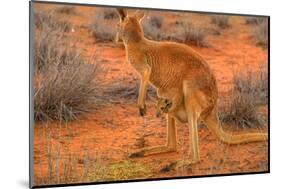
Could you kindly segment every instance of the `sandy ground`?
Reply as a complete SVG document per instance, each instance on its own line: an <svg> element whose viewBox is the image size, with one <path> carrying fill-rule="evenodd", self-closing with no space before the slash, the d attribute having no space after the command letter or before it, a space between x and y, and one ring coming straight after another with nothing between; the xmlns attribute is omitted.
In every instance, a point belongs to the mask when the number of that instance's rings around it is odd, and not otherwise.
<svg viewBox="0 0 281 189"><path fill-rule="evenodd" d="M195 165L167 172L160 171L167 164L187 157L189 145L188 126L177 122L178 144L178 151L176 152L133 159L128 158L129 153L142 147L160 145L165 144L166 130L165 118L156 118L155 102L150 99L147 105L148 111L145 117L139 116L136 100L128 100L124 98L114 99L94 112L89 114L83 119L67 123L51 122L36 122L34 133L34 167L36 184L46 184L49 177L51 163L62 174L70 156L76 158L75 170L79 175L84 171L87 162L97 162L104 167L126 161L149 168L149 174L139 174L129 179L142 178L151 178L185 176L267 171L268 165L268 144L264 142L236 145L226 145L217 140L204 125L199 128L201 162ZM214 72L218 83L219 94L222 99L227 97L227 93L231 85L234 70L238 68L249 68L253 71L258 70L261 65L267 63L267 50L256 46L250 34L250 26L246 24L243 17L230 17L231 27L223 30L221 35L208 35L207 41L212 46L207 48L192 47L206 59ZM66 19L72 23L74 31L68 34L73 45L82 50L84 58L91 58L96 52L106 73L101 77L109 86L114 84L133 87L138 80L138 76L132 67L126 62L124 49L119 45L111 43L97 43L87 28L90 24L94 9L90 7L79 7L76 15L69 15L65 17L61 14L56 15L61 19ZM198 25L210 25L210 19L207 15L192 14L189 19L198 20ZM230 132L253 132L253 129L236 129L232 127L224 126ZM45 6L39 5L35 9L48 10L55 8L51 5ZM94 179L81 177L81 181L99 181L99 179ZM167 22L175 19L173 15L167 15ZM78 182L74 178L68 182ZM264 126L263 131L268 129ZM85 157L89 157L86 162Z"/></svg>

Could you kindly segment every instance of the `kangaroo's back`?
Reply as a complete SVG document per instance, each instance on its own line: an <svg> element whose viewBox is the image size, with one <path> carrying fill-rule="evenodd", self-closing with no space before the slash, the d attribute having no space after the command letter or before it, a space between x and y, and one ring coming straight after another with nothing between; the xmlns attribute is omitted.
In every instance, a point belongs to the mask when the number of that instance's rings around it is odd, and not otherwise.
<svg viewBox="0 0 281 189"><path fill-rule="evenodd" d="M206 94L210 98L215 102L217 98L217 87L215 77L209 66L203 58L196 52L191 48L186 45L177 43L169 42L157 42L146 40L145 45L145 53L147 61L151 68L150 82L158 88L182 88L183 83L189 85L189 88L199 90Z"/></svg>

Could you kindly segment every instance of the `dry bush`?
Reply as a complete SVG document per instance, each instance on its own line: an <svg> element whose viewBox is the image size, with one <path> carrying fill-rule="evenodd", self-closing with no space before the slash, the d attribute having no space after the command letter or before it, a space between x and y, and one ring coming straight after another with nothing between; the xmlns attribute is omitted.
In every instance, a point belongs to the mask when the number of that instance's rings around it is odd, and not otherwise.
<svg viewBox="0 0 281 189"><path fill-rule="evenodd" d="M104 7L103 12L104 19L119 19L119 17L115 9L111 8L105 8Z"/></svg>
<svg viewBox="0 0 281 189"><path fill-rule="evenodd" d="M64 14L68 14L68 15L72 14L76 14L77 13L76 10L75 6L72 6L67 5L63 6L59 8L56 9L56 12Z"/></svg>
<svg viewBox="0 0 281 189"><path fill-rule="evenodd" d="M150 39L155 40L161 41L162 40L166 40L166 35L164 31L162 29L163 21L163 17L159 15L153 15L148 18L143 20L142 25L142 26L144 33L145 36Z"/></svg>
<svg viewBox="0 0 281 189"><path fill-rule="evenodd" d="M263 46L267 46L268 44L268 34L269 36L268 29L268 24L267 20L263 20L265 21L260 22L254 26L253 25L253 29L252 34L255 39L257 44Z"/></svg>
<svg viewBox="0 0 281 189"><path fill-rule="evenodd" d="M42 30L46 28L49 28L53 30L57 30L65 32L69 32L71 30L72 26L69 22L65 21L59 20L58 19L54 17L53 13L39 12L35 12L34 15L34 22L37 29L41 29Z"/></svg>
<svg viewBox="0 0 281 189"><path fill-rule="evenodd" d="M136 82L131 83L133 84L128 85L117 82L108 87L104 92L104 97L109 100L118 101L121 99L123 99L130 100L135 102L137 100L139 91L139 84ZM149 86L147 91L147 95L149 99L156 99L157 96L156 89L151 86Z"/></svg>
<svg viewBox="0 0 281 189"><path fill-rule="evenodd" d="M264 22L264 18L260 17L246 17L245 20L246 24L257 24L261 22Z"/></svg>
<svg viewBox="0 0 281 189"><path fill-rule="evenodd" d="M109 42L114 40L116 35L116 24L117 20L115 19L109 19L109 17L112 18L112 16L108 16L112 14L110 13L109 15L109 10L105 9L100 9L102 10L97 10L94 15L94 17L92 23L90 27L90 30L92 34L95 38L97 42Z"/></svg>
<svg viewBox="0 0 281 189"><path fill-rule="evenodd" d="M98 83L96 78L98 73L98 65L94 61L92 64L85 62L80 53L75 49L70 49L68 45L62 43L63 39L59 36L52 32L49 32L45 35L41 35L36 39L34 53L34 61L35 73L34 78L35 82L34 87L34 112L35 120L72 120L86 112L88 112L94 109L97 102L97 91Z"/></svg>
<svg viewBox="0 0 281 189"><path fill-rule="evenodd" d="M77 51L67 47L65 46L69 45L65 42L63 34L59 31L49 29L45 29L34 41L34 68L35 72L40 72L41 69L46 67L51 64L62 65L66 65L73 62L81 64L85 62L84 61L80 53Z"/></svg>
<svg viewBox="0 0 281 189"><path fill-rule="evenodd" d="M39 170L35 176L34 183L38 186L67 183L67 184L83 182L98 182L109 181L124 180L142 178L149 178L153 176L153 169L148 165L127 160L119 162L112 162L111 158L115 152L107 152L106 154L102 154L99 150L88 149L88 147L81 145L79 149L74 151L70 149L71 142L74 136L70 135L62 135L61 131L55 132L51 132L54 130L48 129L49 125L47 123L43 129L43 143L40 150L43 154L35 154L37 158L36 159L39 164L38 166ZM72 133L73 129L70 127L66 127L68 133ZM61 128L65 127L62 123ZM58 142L60 141L65 141L62 143ZM42 163L46 160L46 164ZM45 174L43 170L47 170Z"/></svg>
<svg viewBox="0 0 281 189"><path fill-rule="evenodd" d="M268 29L268 19L264 17L246 17L245 20L246 23L251 25L252 32L251 30L252 35L254 38L257 45L266 46L268 45L268 34L269 36Z"/></svg>
<svg viewBox="0 0 281 189"><path fill-rule="evenodd" d="M221 15L213 15L212 18L212 23L219 27L220 28L224 29L230 26L229 21L229 16Z"/></svg>
<svg viewBox="0 0 281 189"><path fill-rule="evenodd" d="M207 32L202 28L196 27L190 23L186 22L179 22L178 25L182 28L183 32L178 35L180 36L174 36L175 39L181 42L195 45L201 47L208 47L209 45L206 40L206 38Z"/></svg>
<svg viewBox="0 0 281 189"><path fill-rule="evenodd" d="M163 17L159 15L153 15L146 19L142 22L142 24L144 33L146 37L153 40L162 41L173 41L183 43L192 44L201 47L207 47L209 46L207 42L206 41L206 37L207 33L204 29L197 27L196 27L190 23L181 21L177 21L168 31L164 31L163 26Z"/></svg>
<svg viewBox="0 0 281 189"><path fill-rule="evenodd" d="M248 72L246 76L242 77L237 75L234 76L234 86L231 92L230 100L227 103L220 114L221 122L231 123L239 127L252 127L263 126L264 122L263 115L259 111L259 106L268 104L268 76L267 72L264 68L261 72L257 73Z"/></svg>

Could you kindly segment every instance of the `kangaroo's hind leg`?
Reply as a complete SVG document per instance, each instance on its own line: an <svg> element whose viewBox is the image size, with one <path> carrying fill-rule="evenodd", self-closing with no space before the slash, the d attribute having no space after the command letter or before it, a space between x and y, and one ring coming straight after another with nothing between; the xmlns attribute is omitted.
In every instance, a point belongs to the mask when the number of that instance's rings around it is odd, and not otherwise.
<svg viewBox="0 0 281 189"><path fill-rule="evenodd" d="M197 123L200 116L202 110L201 106L199 102L198 95L198 94L193 93L195 94L191 94L185 95L184 103L188 121L189 133L189 140L190 144L189 149L189 156L186 158L172 163L162 169L162 171L168 171L172 169L177 169L181 167L189 165L194 164L200 161L199 146L198 127ZM199 94L200 96L200 91Z"/></svg>
<svg viewBox="0 0 281 189"><path fill-rule="evenodd" d="M166 145L144 148L135 152L129 155L131 156L128 156L132 158L146 156L156 154L176 151L177 140L176 131L175 121L168 113L167 118L167 141Z"/></svg>

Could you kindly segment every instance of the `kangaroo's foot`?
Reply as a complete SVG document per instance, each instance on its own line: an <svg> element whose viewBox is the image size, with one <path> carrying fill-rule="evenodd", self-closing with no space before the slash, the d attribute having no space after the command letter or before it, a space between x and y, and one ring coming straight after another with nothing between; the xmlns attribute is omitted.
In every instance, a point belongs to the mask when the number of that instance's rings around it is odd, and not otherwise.
<svg viewBox="0 0 281 189"><path fill-rule="evenodd" d="M146 115L146 105L142 106L144 107L139 107L139 114L142 116Z"/></svg>
<svg viewBox="0 0 281 189"><path fill-rule="evenodd" d="M195 164L201 161L198 159L184 159L186 160L181 160L173 162L164 167L159 171L162 172L168 172L172 170L178 170L180 168L184 168Z"/></svg>
<svg viewBox="0 0 281 189"><path fill-rule="evenodd" d="M176 150L176 148L174 147L160 146L156 146L158 147L154 147L144 148L138 151L132 153L128 156L131 158L141 157L146 156L157 154L171 152L175 152Z"/></svg>

